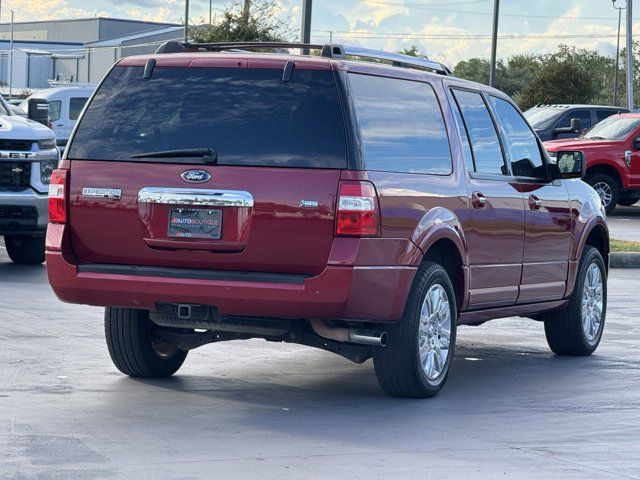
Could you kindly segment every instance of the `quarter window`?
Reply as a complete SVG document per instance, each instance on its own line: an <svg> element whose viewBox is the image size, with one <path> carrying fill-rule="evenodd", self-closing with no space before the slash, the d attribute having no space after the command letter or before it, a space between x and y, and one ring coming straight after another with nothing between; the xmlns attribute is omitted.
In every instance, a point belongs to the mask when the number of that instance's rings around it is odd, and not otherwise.
<svg viewBox="0 0 640 480"><path fill-rule="evenodd" d="M364 168L370 170L411 173L434 174L451 174L452 164L449 142L441 110L433 88L428 84L404 80L356 74L350 74L349 79L364 146Z"/></svg>
<svg viewBox="0 0 640 480"><path fill-rule="evenodd" d="M503 175L507 173L498 135L486 105L480 93L455 89L454 94L464 120L470 140L475 166L475 171L480 173L497 174Z"/></svg>
<svg viewBox="0 0 640 480"><path fill-rule="evenodd" d="M534 134L521 115L512 104L502 99L490 95L492 105L502 132L512 172L515 176L539 178L544 176L542 169L543 161L538 143Z"/></svg>

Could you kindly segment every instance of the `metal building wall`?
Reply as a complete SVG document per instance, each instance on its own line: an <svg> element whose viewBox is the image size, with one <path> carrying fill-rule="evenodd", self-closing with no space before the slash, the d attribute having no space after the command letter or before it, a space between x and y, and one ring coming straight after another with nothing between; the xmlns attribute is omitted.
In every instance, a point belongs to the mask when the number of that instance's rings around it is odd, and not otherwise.
<svg viewBox="0 0 640 480"><path fill-rule="evenodd" d="M49 86L47 80L52 79L54 75L53 68L53 60L51 55L47 55L35 53L26 53L27 57L26 61L27 63L26 67L27 69L26 78L27 80L26 89L45 88Z"/></svg>
<svg viewBox="0 0 640 480"><path fill-rule="evenodd" d="M81 19L18 23L14 23L14 40L39 41L77 42L83 43L100 39L99 34L99 18L93 19ZM10 24L2 23L0 26L0 39L4 40L8 40L10 35Z"/></svg>
<svg viewBox="0 0 640 480"><path fill-rule="evenodd" d="M18 23L14 24L14 40L37 41L75 42L86 43L137 33L172 25L170 24L107 18L92 18L88 19L76 19ZM10 24L3 22L0 26L0 40L8 40L10 36Z"/></svg>
<svg viewBox="0 0 640 480"><path fill-rule="evenodd" d="M102 40L144 32L155 29L161 28L164 26L171 26L172 24L155 23L117 19L108 19L101 19L99 31L99 39Z"/></svg>
<svg viewBox="0 0 640 480"><path fill-rule="evenodd" d="M80 58L71 58L58 57L54 56L54 71L53 78L56 78L59 74L62 80L71 80L72 77L74 81L79 81L80 69Z"/></svg>

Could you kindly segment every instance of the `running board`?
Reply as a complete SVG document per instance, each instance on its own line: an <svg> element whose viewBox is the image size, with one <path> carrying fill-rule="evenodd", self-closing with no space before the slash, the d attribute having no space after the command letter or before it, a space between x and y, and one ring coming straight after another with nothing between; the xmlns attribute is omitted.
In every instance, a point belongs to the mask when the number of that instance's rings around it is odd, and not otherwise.
<svg viewBox="0 0 640 480"><path fill-rule="evenodd" d="M479 325L489 320L514 316L526 316L529 314L537 314L552 310L563 308L570 301L566 299L529 304L514 305L506 307L461 312L459 315L458 324L471 325Z"/></svg>

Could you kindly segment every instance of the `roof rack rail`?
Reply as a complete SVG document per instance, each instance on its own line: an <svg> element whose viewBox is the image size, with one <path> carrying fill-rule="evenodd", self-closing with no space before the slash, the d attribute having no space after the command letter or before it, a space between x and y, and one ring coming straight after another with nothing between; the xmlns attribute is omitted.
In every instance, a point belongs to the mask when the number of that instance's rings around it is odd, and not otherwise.
<svg viewBox="0 0 640 480"><path fill-rule="evenodd" d="M425 58L354 46L335 44L316 44L292 42L236 42L214 43L184 43L176 41L167 41L157 49L156 54L187 52L185 51L209 51L213 52L232 51L243 51L257 49L301 49L305 53L311 50L319 50L322 57L343 59L347 57L352 57L389 62L394 66L426 70L445 75L452 75L451 70L441 63Z"/></svg>

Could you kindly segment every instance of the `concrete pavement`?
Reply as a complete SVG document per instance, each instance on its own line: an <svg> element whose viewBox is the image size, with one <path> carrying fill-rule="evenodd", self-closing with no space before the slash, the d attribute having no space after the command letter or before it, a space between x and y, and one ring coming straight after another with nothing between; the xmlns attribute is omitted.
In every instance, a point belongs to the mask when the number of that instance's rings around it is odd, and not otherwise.
<svg viewBox="0 0 640 480"><path fill-rule="evenodd" d="M636 205L637 206L627 207L617 206L615 210L607 216L607 221L610 231L611 238L619 240L623 240L636 242L640 242L640 204Z"/></svg>
<svg viewBox="0 0 640 480"><path fill-rule="evenodd" d="M640 304L632 301L640 285L633 271L614 270L611 275L608 319L600 349L590 358L563 358L552 355L546 344L541 323L512 318L460 329L453 373L442 394L432 400L417 401L388 398L378 388L370 361L359 366L322 351L256 340L206 346L191 353L181 371L172 379L160 381L133 380L118 373L112 365L103 339L102 309L60 303L46 284L44 267L20 267L9 263L0 248L0 479L56 479L257 478L265 479L336 478L560 478L565 479L640 478L640 322Z"/></svg>

